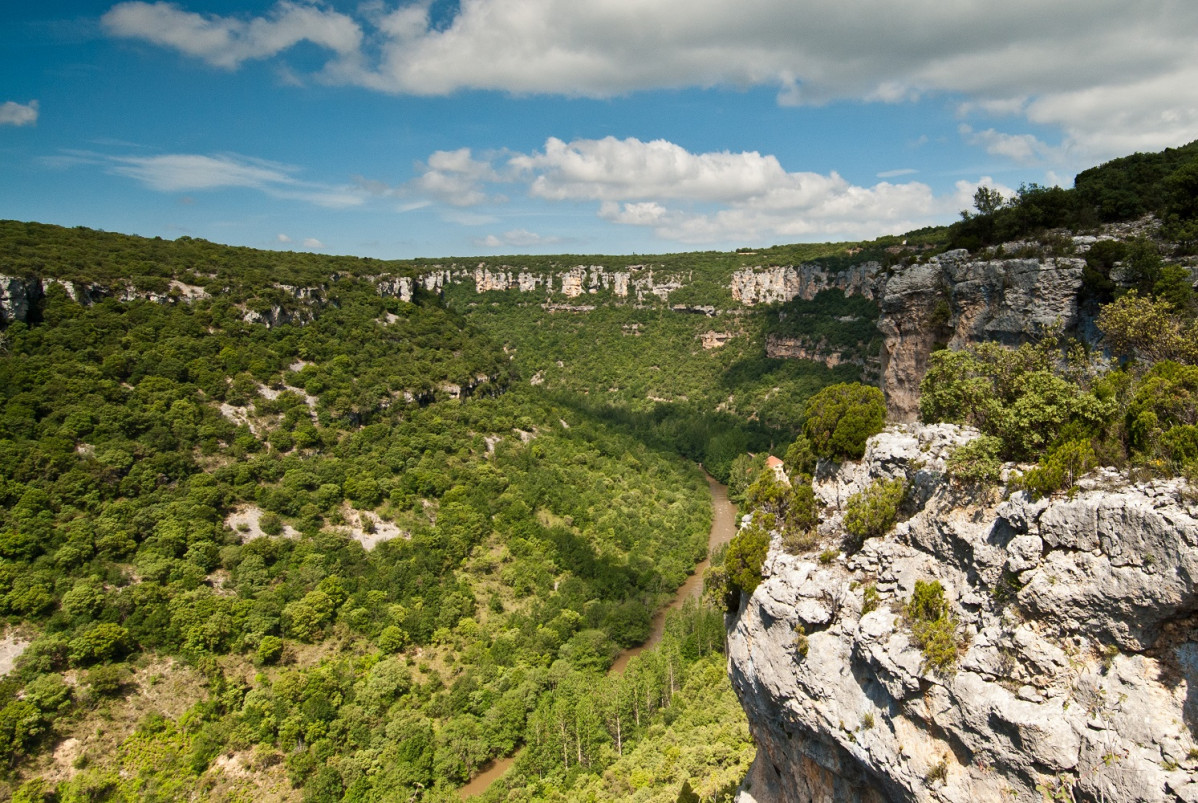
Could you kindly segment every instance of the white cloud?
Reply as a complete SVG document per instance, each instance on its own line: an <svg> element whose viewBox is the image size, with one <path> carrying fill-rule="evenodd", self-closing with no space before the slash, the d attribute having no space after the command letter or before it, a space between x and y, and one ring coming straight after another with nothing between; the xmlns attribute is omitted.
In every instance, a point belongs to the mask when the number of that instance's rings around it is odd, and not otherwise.
<svg viewBox="0 0 1198 803"><path fill-rule="evenodd" d="M883 180L869 187L853 185L836 173L787 172L775 157L754 152L693 153L672 142L607 138L599 140L581 139L567 142L551 137L542 149L526 154L505 154L506 163L495 167L467 151L441 152L428 161L444 169L457 164L460 172L483 177L472 191L485 194L491 184L524 185L530 196L548 202L597 202L597 216L610 223L648 228L665 240L693 243L816 237L872 237L882 233L903 231L940 221L971 205L975 184L961 182L948 195L936 196L928 185L920 182L892 183ZM547 241L521 229L500 236L492 234L474 242L488 248L537 245ZM451 209L445 215L465 214L459 209Z"/></svg>
<svg viewBox="0 0 1198 803"><path fill-rule="evenodd" d="M291 237L284 233L279 233L276 238L279 243L283 244L287 244L292 242Z"/></svg>
<svg viewBox="0 0 1198 803"><path fill-rule="evenodd" d="M970 144L983 147L988 153L1006 157L1019 164L1031 165L1059 156L1059 150L1048 145L1032 135L1028 134L1017 135L1000 132L992 128L982 131L974 131L968 124L963 124L958 127L960 132Z"/></svg>
<svg viewBox="0 0 1198 803"><path fill-rule="evenodd" d="M271 57L303 41L307 41L347 57L359 52L362 42L362 31L354 20L335 11L306 4L279 2L268 16L247 20L188 12L173 3L124 2L115 6L100 18L102 25L112 36L140 39L175 49L187 55L199 58L217 67L234 69L245 61Z"/></svg>
<svg viewBox="0 0 1198 803"><path fill-rule="evenodd" d="M1087 158L1180 144L1198 131L1198 48L1193 48L1193 31L1198 29L1198 4L1166 0L1078 0L945 3L922 0L751 0L736 4L717 0L463 0L451 21L433 23L423 0L390 10L380 2L361 5L355 19L320 5L281 1L268 14L250 18L194 14L170 3L123 2L102 18L110 34L154 42L225 68L276 55L304 40L332 54L317 79L402 94L441 95L466 89L604 97L657 88L774 86L783 104L819 104L842 99L901 104L939 93L959 98L962 115L1016 115L1061 129L1068 146Z"/></svg>
<svg viewBox="0 0 1198 803"><path fill-rule="evenodd" d="M304 239L302 243L303 247L311 249L321 249L325 247L321 241L315 238L310 237Z"/></svg>
<svg viewBox="0 0 1198 803"><path fill-rule="evenodd" d="M408 185L407 191L459 207L478 205L491 199L482 188L483 182L496 181L499 177L489 162L474 159L468 147L452 151L438 151L433 153L425 164L417 165L418 177Z"/></svg>
<svg viewBox="0 0 1198 803"><path fill-rule="evenodd" d="M900 168L891 170L883 171L876 174L876 177L880 179L887 179L901 177L901 176L915 174L919 172L918 170L911 168Z"/></svg>
<svg viewBox="0 0 1198 803"><path fill-rule="evenodd" d="M576 140L570 143L554 138L548 139L542 152L510 158L509 165L518 170L535 175L530 190L534 196L555 200L576 199L614 200L634 197L673 198L700 201L725 201L752 197L785 181L787 175L774 155L763 156L757 152L692 154L675 144L662 140L646 142L631 138L623 140L608 137L600 140ZM814 174L806 174L811 182L821 180Z"/></svg>
<svg viewBox="0 0 1198 803"><path fill-rule="evenodd" d="M0 125L22 126L35 124L39 115L39 104L37 100L32 100L27 104L21 104L14 101L7 101L0 105Z"/></svg>
<svg viewBox="0 0 1198 803"><path fill-rule="evenodd" d="M111 172L133 178L151 189L164 192L181 192L230 188L250 188L279 199L295 200L329 208L343 208L357 206L364 202L362 189L353 187L338 187L303 181L295 177L298 167L232 154L205 155L199 154L169 154L152 156L91 156L94 160L107 165Z"/></svg>

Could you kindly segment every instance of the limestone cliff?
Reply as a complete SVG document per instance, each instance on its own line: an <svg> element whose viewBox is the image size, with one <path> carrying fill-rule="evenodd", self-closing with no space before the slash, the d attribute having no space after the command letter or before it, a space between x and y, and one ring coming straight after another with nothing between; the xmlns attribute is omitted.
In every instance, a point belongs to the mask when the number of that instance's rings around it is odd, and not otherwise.
<svg viewBox="0 0 1198 803"><path fill-rule="evenodd" d="M863 462L825 469L816 481L816 493L827 504L821 549L839 538L842 507L848 496L877 478L905 477L910 487L908 517L888 535L870 540L854 555L821 562L814 554L789 555L775 538L765 565L763 582L729 619L729 672L759 747L756 762L742 790L741 801L992 801L1056 799L1098 801L1198 801L1198 493L1180 480L1135 483L1113 472L1092 474L1074 495L1031 502L1023 493L975 492L954 487L942 477L946 457L976 434L950 425L894 428L872 439ZM940 580L956 621L960 656L954 671L942 674L926 667L903 611L917 580ZM805 655L796 642L796 626L805 631Z"/></svg>
<svg viewBox="0 0 1198 803"><path fill-rule="evenodd" d="M1078 308L1085 252L1096 237L1074 237L1069 256L1051 255L1039 244L1008 243L1005 252L1023 254L1018 259L956 250L887 267L870 260L835 271L818 264L745 266L723 280L736 307L721 310L718 298L668 306L676 312L708 314L759 314L759 308L800 298L810 300L822 291L831 290L872 299L879 305L880 354L824 347L817 339L774 337L767 345L768 356L813 359L831 366L847 363L861 365L865 380L878 383L886 393L892 420L913 421L918 413L918 386L931 352L940 345L956 348L988 339L1014 344L1056 324L1087 331ZM637 265L616 269L594 264L538 271L482 262L472 265L433 265L414 277L383 274L364 277L380 295L411 301L415 291L438 294L458 285L476 293L513 292L538 296L547 310L586 313L603 304L668 304L672 294L695 281L692 273ZM165 303L186 303L208 295L204 289L173 281L168 292L151 292L128 286L111 288L32 278L0 277L0 324L24 319L35 309L49 284L60 283L74 300L88 305L110 295L127 301L136 298ZM332 276L320 287L275 286L275 298L258 299L243 306L244 320L269 326L306 322L323 302L328 287L342 277Z"/></svg>
<svg viewBox="0 0 1198 803"><path fill-rule="evenodd" d="M1057 323L1068 329L1079 324L1079 299L1084 261L1082 256L1033 256L1009 259L957 250L884 270L874 261L831 274L815 265L741 270L732 276L732 296L748 306L789 301L795 298L811 299L822 290L831 289L876 300L880 308L878 327L884 339L878 372L893 420L904 422L914 421L918 412L918 385L926 370L928 356L938 345L954 348L989 340L1013 344L1041 333ZM844 362L849 355L824 353L810 344L780 344L775 344L776 356L787 356L788 348L797 357ZM1075 248L1081 254L1094 238L1076 238ZM1037 251L1035 245L1011 244L1010 250ZM875 355L853 355L868 368Z"/></svg>

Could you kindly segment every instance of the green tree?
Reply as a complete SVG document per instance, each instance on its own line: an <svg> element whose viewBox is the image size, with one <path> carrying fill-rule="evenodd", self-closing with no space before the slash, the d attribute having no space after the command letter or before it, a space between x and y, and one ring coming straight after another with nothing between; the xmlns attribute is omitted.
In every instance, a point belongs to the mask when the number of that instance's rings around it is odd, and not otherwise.
<svg viewBox="0 0 1198 803"><path fill-rule="evenodd" d="M1072 489L1078 479L1096 466L1098 461L1089 439L1067 440L1056 447L1034 468L1026 473L1022 479L1023 486L1036 498L1048 495L1056 491Z"/></svg>
<svg viewBox="0 0 1198 803"><path fill-rule="evenodd" d="M981 436L957 447L947 460L945 473L952 481L966 485L985 485L999 482L1002 463L1000 458L1001 442L996 436Z"/></svg>
<svg viewBox="0 0 1198 803"><path fill-rule="evenodd" d="M906 604L904 610L911 627L915 643L923 651L925 672L928 668L942 674L949 674L954 670L959 654L956 633L958 624L945 597L943 586L937 581L916 580L913 594Z"/></svg>
<svg viewBox="0 0 1198 803"><path fill-rule="evenodd" d="M1162 299L1152 299L1131 292L1103 307L1096 322L1112 349L1121 356L1132 357L1152 363L1168 360L1188 364L1198 364L1198 323L1179 314L1170 302Z"/></svg>
<svg viewBox="0 0 1198 803"><path fill-rule="evenodd" d="M857 383L842 383L826 387L807 401L804 410L804 434L817 455L838 460L859 459L863 456L867 439L882 430L885 424L886 408L882 391L878 388Z"/></svg>
<svg viewBox="0 0 1198 803"><path fill-rule="evenodd" d="M773 517L765 514L755 513L749 525L736 535L729 544L725 555L723 568L726 575L726 586L723 591L725 605L729 611L734 611L739 606L740 592L752 594L762 579L761 571L768 551L770 539L770 530L774 523Z"/></svg>
<svg viewBox="0 0 1198 803"><path fill-rule="evenodd" d="M876 480L864 489L850 496L846 501L843 520L845 528L851 537L848 543L849 549L858 550L866 539L885 535L897 522L900 506L906 490L906 482L902 477L888 480L880 479Z"/></svg>

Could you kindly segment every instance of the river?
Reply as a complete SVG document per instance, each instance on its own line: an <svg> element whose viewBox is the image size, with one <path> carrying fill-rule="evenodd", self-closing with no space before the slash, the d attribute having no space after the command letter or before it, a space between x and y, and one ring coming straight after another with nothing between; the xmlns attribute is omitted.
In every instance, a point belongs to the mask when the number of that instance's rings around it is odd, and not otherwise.
<svg viewBox="0 0 1198 803"><path fill-rule="evenodd" d="M681 607L687 600L699 598L703 588L703 576L710 563L710 556L720 546L729 542L736 532L735 511L727 496L727 488L709 475L706 475L713 507L713 516L708 542L708 556L696 566L695 570L677 590L669 603L658 610L652 619L650 636L643 644L620 652L608 673L622 673L632 657L659 644L664 634L666 617L668 613ZM518 751L515 755L494 761L458 790L463 800L478 796L509 769L519 755Z"/></svg>

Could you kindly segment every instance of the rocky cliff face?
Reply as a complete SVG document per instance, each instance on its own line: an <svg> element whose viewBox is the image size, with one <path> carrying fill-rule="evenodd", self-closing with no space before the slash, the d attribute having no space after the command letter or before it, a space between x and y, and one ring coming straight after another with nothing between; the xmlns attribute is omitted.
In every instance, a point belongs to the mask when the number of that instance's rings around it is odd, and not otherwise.
<svg viewBox="0 0 1198 803"><path fill-rule="evenodd" d="M734 299L747 306L783 302L798 298L811 301L822 290L835 289L849 295L861 295L872 299L885 282L886 274L879 263L870 261L836 272L830 272L818 264L808 263L797 266L773 266L761 268L746 268L735 272L729 285Z"/></svg>
<svg viewBox="0 0 1198 803"><path fill-rule="evenodd" d="M900 271L889 278L880 294L881 315L878 324L883 336L882 383L893 420L914 421L918 413L918 384L925 373L929 354L938 344L957 349L983 340L1015 344L1058 324L1068 329L1078 324L1078 307L1084 261L1081 257L1059 257L980 260L963 251L951 251Z"/></svg>
<svg viewBox="0 0 1198 803"><path fill-rule="evenodd" d="M1067 328L1079 324L1079 298L1084 262L1083 257L1034 257L1011 259L975 257L962 249L887 270L872 261L832 274L814 265L740 270L732 276L732 296L747 306L788 301L795 298L812 299L820 291L830 289L877 300L880 310L878 326L884 340L880 363L880 383L886 394L892 419L902 422L914 421L918 413L918 385L925 372L929 355L936 346L956 348L989 339L1014 345L1058 323ZM843 362L847 356L818 353L816 359ZM1077 238L1078 253L1083 253L1094 238ZM774 344L778 356L787 356L785 344ZM819 352L807 346L797 356ZM856 359L872 360L872 355L858 355Z"/></svg>
<svg viewBox="0 0 1198 803"><path fill-rule="evenodd" d="M1078 295L1084 261L1081 257L972 258L966 251L950 251L925 261L887 268L872 260L835 272L816 264L744 268L732 274L727 288L741 307L732 312L749 312L749 308L801 298L809 300L825 289L877 300L883 345L880 356L832 352L802 338L768 343L770 356L814 359L833 366L847 362L863 365L867 381L877 381L886 393L893 420L914 421L918 411L918 387L932 349L943 344L955 348L987 339L1014 344L1058 322L1068 328L1079 323ZM476 292L507 291L543 294L548 309L585 313L606 302L662 303L693 279L688 273L670 273L641 264L614 271L599 265L580 265L558 271L537 272L480 263L475 266L436 266L415 277L382 275L366 277L379 294L411 302L415 289L437 294L454 285L472 286ZM270 326L311 320L312 307L320 307L326 287L309 288L280 285L275 288L301 304L248 305L245 320ZM203 289L175 282L167 293L61 283L73 299L86 304L114 295L124 300L137 298L165 303L185 303L207 295ZM44 282L38 278L0 277L0 323L25 319L44 294ZM715 305L673 305L674 311L718 314ZM1096 238L1074 238L1079 255ZM1032 245L1012 244L1009 250L1036 251ZM580 297L604 294L583 304Z"/></svg>
<svg viewBox="0 0 1198 803"><path fill-rule="evenodd" d="M685 275L662 273L644 265L632 265L623 270L610 270L600 265L579 265L561 271L537 273L505 266L490 266L480 262L475 268L467 268L455 265L448 267L435 267L415 279L427 292L440 293L450 286L472 283L476 293L513 290L523 293L540 292L548 296L559 294L571 300L585 294L610 292L617 298L635 298L638 304L650 296L667 301L670 293L684 286L689 277Z"/></svg>
<svg viewBox="0 0 1198 803"><path fill-rule="evenodd" d="M874 479L905 477L910 488L908 518L885 537L867 540L859 553L824 563L812 555L787 555L776 538L765 565L765 580L729 620L729 672L760 748L741 801L989 801L1057 799L1097 801L1198 801L1198 493L1180 480L1134 483L1110 471L1089 476L1074 495L1031 502L1021 491L1008 497L954 488L941 474L948 454L976 435L949 425L894 428L872 439L864 460L822 474L815 486L828 514L821 530L826 545L840 537L843 502ZM942 675L927 667L903 612L918 580L940 580L955 618L960 655L955 671ZM796 625L806 633L806 655L796 648Z"/></svg>

